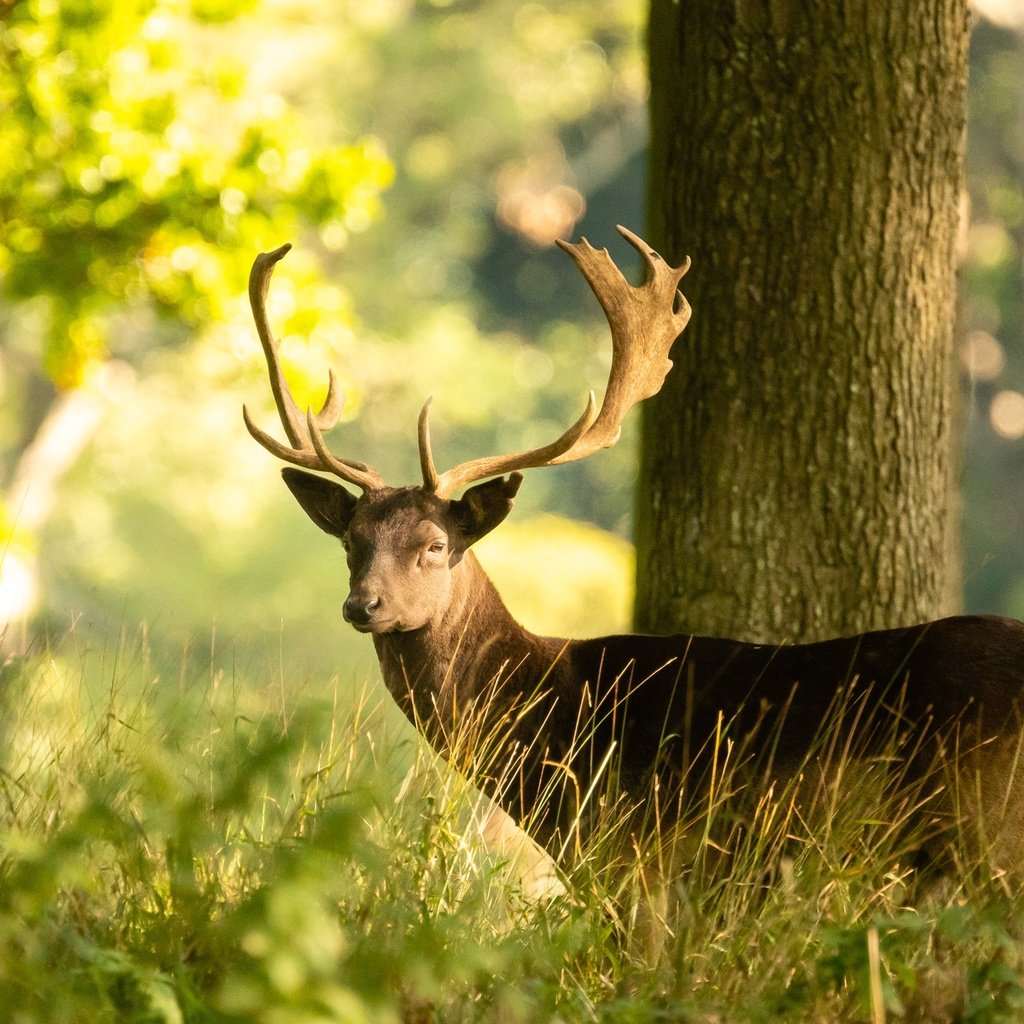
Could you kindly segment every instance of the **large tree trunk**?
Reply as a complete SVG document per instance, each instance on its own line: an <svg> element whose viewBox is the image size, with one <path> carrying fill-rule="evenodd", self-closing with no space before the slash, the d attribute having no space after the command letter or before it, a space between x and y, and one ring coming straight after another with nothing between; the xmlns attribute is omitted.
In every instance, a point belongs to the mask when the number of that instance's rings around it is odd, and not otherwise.
<svg viewBox="0 0 1024 1024"><path fill-rule="evenodd" d="M952 355L955 296L955 256L962 178L968 24L967 0L871 0L792 2L788 0L652 0L650 31L652 124L648 237L670 262L690 253L694 267L682 284L695 312L673 353L676 366L660 396L645 405L637 523L639 628L659 632L684 630L767 640L805 639L927 619L954 610L959 600L956 383Z"/></svg>

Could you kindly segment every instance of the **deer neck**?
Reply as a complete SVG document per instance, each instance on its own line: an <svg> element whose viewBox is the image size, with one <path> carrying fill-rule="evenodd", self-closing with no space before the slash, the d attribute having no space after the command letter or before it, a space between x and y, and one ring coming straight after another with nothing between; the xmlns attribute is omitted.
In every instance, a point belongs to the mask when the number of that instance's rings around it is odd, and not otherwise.
<svg viewBox="0 0 1024 1024"><path fill-rule="evenodd" d="M408 718L423 725L439 716L448 717L489 692L497 680L506 693L508 686L519 692L529 692L543 675L543 658L552 642L534 636L516 622L472 552L467 552L453 571L453 586L450 601L434 620L418 630L377 635L373 638L385 684Z"/></svg>

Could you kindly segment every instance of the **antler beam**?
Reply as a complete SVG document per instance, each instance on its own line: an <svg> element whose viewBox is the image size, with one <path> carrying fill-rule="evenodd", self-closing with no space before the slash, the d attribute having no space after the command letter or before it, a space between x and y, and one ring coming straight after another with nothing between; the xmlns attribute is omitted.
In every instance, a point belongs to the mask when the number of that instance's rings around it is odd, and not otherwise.
<svg viewBox="0 0 1024 1024"><path fill-rule="evenodd" d="M327 450L321 433L337 424L344 401L339 391L333 370L329 370L328 392L321 410L315 414L309 409L304 416L299 410L282 371L278 354L279 342L274 339L265 309L267 292L274 268L292 247L286 244L271 252L259 254L254 261L249 277L249 298L256 327L264 352L275 402L289 445L283 444L255 425L247 408L243 405L243 416L246 426L253 438L274 456L297 466L331 473L361 488L364 492L381 489L386 485L377 470L361 462L336 457Z"/></svg>

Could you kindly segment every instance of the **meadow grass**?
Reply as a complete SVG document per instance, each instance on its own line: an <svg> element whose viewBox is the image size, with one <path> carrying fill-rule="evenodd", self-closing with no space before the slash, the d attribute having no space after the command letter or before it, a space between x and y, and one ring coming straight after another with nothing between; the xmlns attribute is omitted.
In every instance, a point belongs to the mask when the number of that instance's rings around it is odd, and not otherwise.
<svg viewBox="0 0 1024 1024"><path fill-rule="evenodd" d="M76 637L5 665L0 685L0 1020L13 1022L192 1021L320 1022L485 1021L1011 1021L1024 1019L1021 900L1000 874L974 862L943 878L922 877L910 860L923 793L894 785L890 774L850 756L842 730L825 731L820 744L846 778L814 779L810 760L799 784L758 790L737 805L742 750L723 729L713 780L689 802L679 835L636 838L612 812L566 864L566 894L540 903L524 898L514 874L478 841L480 798L470 786L423 746L376 683L293 681L279 667L247 672L191 659L175 673L155 668L142 635L105 648Z"/></svg>

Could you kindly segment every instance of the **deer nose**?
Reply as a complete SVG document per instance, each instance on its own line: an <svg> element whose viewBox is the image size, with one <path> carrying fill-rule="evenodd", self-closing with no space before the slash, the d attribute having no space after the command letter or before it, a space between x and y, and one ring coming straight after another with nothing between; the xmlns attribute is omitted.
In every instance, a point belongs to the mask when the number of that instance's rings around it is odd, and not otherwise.
<svg viewBox="0 0 1024 1024"><path fill-rule="evenodd" d="M382 603L380 597L376 595L368 598L364 595L351 594L343 604L343 615L346 621L356 626L365 626L370 624L373 620Z"/></svg>

